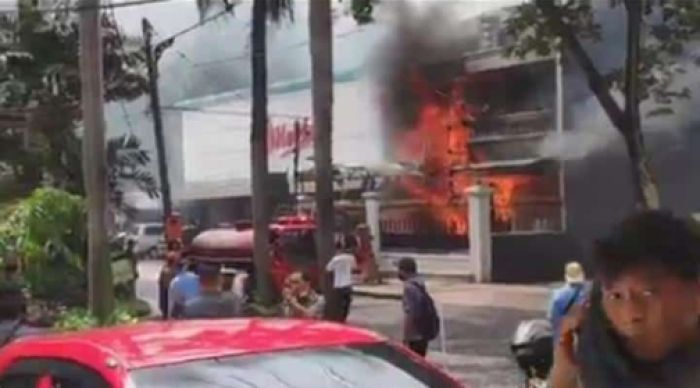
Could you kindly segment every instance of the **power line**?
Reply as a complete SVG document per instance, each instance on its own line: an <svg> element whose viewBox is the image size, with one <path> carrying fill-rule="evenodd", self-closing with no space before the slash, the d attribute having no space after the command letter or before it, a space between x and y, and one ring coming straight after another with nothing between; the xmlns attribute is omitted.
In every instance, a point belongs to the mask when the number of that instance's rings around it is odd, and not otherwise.
<svg viewBox="0 0 700 388"><path fill-rule="evenodd" d="M224 15L228 14L232 12L232 8L228 6L225 9L213 15L203 19L199 22L192 25L170 36L163 41L178 39L177 38L201 27L205 24L214 20ZM157 0L160 1L173 1L171 0Z"/></svg>
<svg viewBox="0 0 700 388"><path fill-rule="evenodd" d="M82 6L82 5L66 7L36 8L32 8L32 12L45 13L78 12L97 9L104 9L123 8L151 4L171 2L179 0L127 0L122 2L111 4L101 4L98 6ZM7 14L9 13L14 14L19 12L18 8L14 9L10 9L0 10L0 14Z"/></svg>
<svg viewBox="0 0 700 388"><path fill-rule="evenodd" d="M191 59L182 51L172 46L176 39L201 27L208 23L213 21L227 14L231 14L233 10L232 5L225 0L225 9L213 15L203 19L196 23L163 39L154 46L157 47L160 45L170 48L182 59L186 61L192 68L196 68L196 62ZM206 72L213 78L218 78L217 74ZM160 34L153 28L153 34L162 38Z"/></svg>
<svg viewBox="0 0 700 388"><path fill-rule="evenodd" d="M194 62L194 67L203 67L225 63L238 60L244 60L250 57L250 53L244 53L244 54L207 61L199 62ZM293 49L306 46L309 44L309 40L305 40L279 48L279 50L286 50ZM341 39L360 32L365 30L362 28L358 28L342 33L337 34L334 38Z"/></svg>
<svg viewBox="0 0 700 388"><path fill-rule="evenodd" d="M174 111L187 112L194 112L213 115L224 115L235 116L250 117L250 111L226 110L208 109L187 107L171 106L161 106L162 110ZM280 113L269 113L268 116L271 117L287 118L292 119L306 119L310 117L307 115L299 115Z"/></svg>

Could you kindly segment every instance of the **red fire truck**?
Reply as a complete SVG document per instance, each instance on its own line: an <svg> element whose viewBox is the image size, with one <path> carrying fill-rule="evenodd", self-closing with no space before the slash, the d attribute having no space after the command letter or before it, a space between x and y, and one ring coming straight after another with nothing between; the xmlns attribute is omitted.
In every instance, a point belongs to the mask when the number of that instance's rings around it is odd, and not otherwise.
<svg viewBox="0 0 700 388"><path fill-rule="evenodd" d="M304 216L286 216L277 218L270 226L271 268L271 276L277 291L281 292L285 278L294 271L301 270L310 274L315 286L319 284L320 271L317 262L316 246L314 237L315 223L312 218ZM216 263L252 274L255 269L253 265L253 232L251 224L240 223L235 227L211 229L198 234L186 249L184 256L192 258L198 262L207 262Z"/></svg>

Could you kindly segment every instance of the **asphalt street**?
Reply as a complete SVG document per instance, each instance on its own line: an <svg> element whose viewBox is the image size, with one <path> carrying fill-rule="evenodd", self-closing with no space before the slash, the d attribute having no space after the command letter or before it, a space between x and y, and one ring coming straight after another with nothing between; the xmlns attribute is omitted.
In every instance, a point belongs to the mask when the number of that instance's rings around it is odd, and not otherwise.
<svg viewBox="0 0 700 388"><path fill-rule="evenodd" d="M478 306L465 306L457 302L439 301L444 323L444 336L431 344L429 358L465 383L467 387L483 388L510 387L523 387L523 379L509 354L509 340L519 320L541 317L543 312L537 311L498 307ZM400 302L395 300L375 299L364 297L356 297L353 302L351 313L349 320L351 324L378 332L395 340L400 340L402 319ZM140 266L140 279L138 285L138 292L141 298L146 299L157 312L157 276L160 262L143 262Z"/></svg>

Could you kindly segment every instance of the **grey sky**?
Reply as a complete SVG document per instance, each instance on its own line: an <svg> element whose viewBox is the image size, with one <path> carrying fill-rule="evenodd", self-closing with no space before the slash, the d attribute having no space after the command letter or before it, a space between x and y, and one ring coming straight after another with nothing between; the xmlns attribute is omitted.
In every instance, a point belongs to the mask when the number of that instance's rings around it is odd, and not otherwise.
<svg viewBox="0 0 700 388"><path fill-rule="evenodd" d="M117 10L117 16L125 31L131 34L140 34L140 21L143 16L147 17L157 26L158 30L164 33L172 33L188 26L197 21L196 4L194 0L173 0L169 2L135 7L122 8ZM430 5L439 3L452 4L459 3L465 18L488 10L511 4L522 2L522 0L414 0L411 2L422 5ZM239 17L248 17L242 11L237 13ZM306 15L297 15L302 17Z"/></svg>

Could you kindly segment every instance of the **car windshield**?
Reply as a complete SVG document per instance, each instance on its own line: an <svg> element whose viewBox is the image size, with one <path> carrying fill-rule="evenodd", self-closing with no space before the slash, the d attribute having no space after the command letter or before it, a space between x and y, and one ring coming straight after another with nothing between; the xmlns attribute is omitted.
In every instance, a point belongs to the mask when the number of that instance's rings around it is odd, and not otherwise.
<svg viewBox="0 0 700 388"><path fill-rule="evenodd" d="M159 235L163 233L163 227L161 226L156 225L152 226L149 226L145 227L144 232L145 235L152 236Z"/></svg>
<svg viewBox="0 0 700 388"><path fill-rule="evenodd" d="M458 386L439 372L415 362L399 350L387 344L363 345L297 350L213 359L160 367L136 370L131 374L135 388L208 388L213 387L242 388L288 388L292 387L315 388L333 388L337 387L358 388L393 387L402 388L446 388Z"/></svg>

